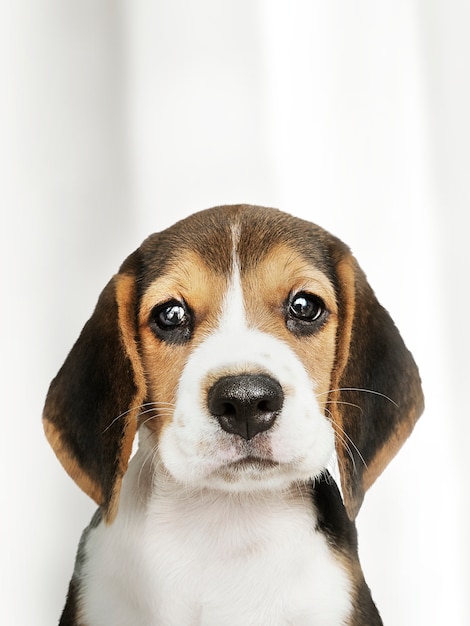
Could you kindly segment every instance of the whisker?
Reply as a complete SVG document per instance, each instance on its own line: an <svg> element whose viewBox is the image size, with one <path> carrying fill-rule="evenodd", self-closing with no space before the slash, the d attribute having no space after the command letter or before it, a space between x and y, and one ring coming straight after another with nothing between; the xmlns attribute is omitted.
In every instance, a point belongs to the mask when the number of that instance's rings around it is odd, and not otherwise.
<svg viewBox="0 0 470 626"><path fill-rule="evenodd" d="M158 415L153 415L149 417L142 422L141 425L142 426L150 422L158 417Z"/></svg>
<svg viewBox="0 0 470 626"><path fill-rule="evenodd" d="M335 433L343 447L346 451L351 460L353 465L353 470L355 474L357 470L356 462L352 451L349 445L344 437L338 432Z"/></svg>
<svg viewBox="0 0 470 626"><path fill-rule="evenodd" d="M150 465L154 464L154 460L156 453L156 445L148 453L145 457L140 468L137 481L138 489L141 498L141 502L144 502L144 490L140 489L142 477L146 465L150 460ZM149 432L149 437L151 436ZM150 479L153 480L153 478Z"/></svg>
<svg viewBox="0 0 470 626"><path fill-rule="evenodd" d="M151 416L144 420L141 424L141 426L143 426L149 422L150 422L155 419L162 416L167 416L171 417L172 415L172 413L166 413L168 414L162 413L158 412L160 413Z"/></svg>
<svg viewBox="0 0 470 626"><path fill-rule="evenodd" d="M353 457L351 449L348 444L344 438L346 438L351 444L358 455L366 470L369 468L363 456L358 447L354 442L352 438L342 429L340 429L341 433L337 432L336 434L347 450L350 457L354 465L354 469L356 469L355 459Z"/></svg>
<svg viewBox="0 0 470 626"><path fill-rule="evenodd" d="M294 483L294 487L302 502L303 503L305 503L305 496L304 492L303 483L299 480L295 480Z"/></svg>
<svg viewBox="0 0 470 626"><path fill-rule="evenodd" d="M322 405L331 404L340 404L350 406L356 408L363 414L363 408L360 406L356 404L349 402L337 400L329 400L327 401L321 402Z"/></svg>
<svg viewBox="0 0 470 626"><path fill-rule="evenodd" d="M107 431L110 428L119 420L127 415L133 411L141 408L147 406L154 404L153 402L147 402L149 403L145 403L138 405L134 406L123 412L113 419L111 423L104 429L103 433Z"/></svg>
<svg viewBox="0 0 470 626"><path fill-rule="evenodd" d="M364 393L368 393L382 397L390 402L399 409L399 405L392 399L388 396L380 392L373 390L361 388L345 387L343 388L331 389L327 391L317 394L319 396L328 394L333 392L342 391L354 391Z"/></svg>
<svg viewBox="0 0 470 626"><path fill-rule="evenodd" d="M356 466L354 456L350 447L347 442L349 441L358 455L365 468L368 469L368 466L361 452L358 447L350 436L346 432L342 427L332 420L333 427L335 431L336 435L339 439L348 453L354 466L354 470L356 470ZM329 413L331 418L331 412L326 408L325 410Z"/></svg>
<svg viewBox="0 0 470 626"><path fill-rule="evenodd" d="M163 410L158 407L152 407L138 413L137 417L140 417L146 414L154 412L155 414L169 415L173 414L173 409L170 407L163 407Z"/></svg>
<svg viewBox="0 0 470 626"><path fill-rule="evenodd" d="M335 423L332 417L331 411L330 411L326 407L325 411L330 415L331 420L335 433L335 435L338 439L348 454L352 462L354 471L356 471L356 464L354 456L350 447L346 440L341 433L342 429Z"/></svg>
<svg viewBox="0 0 470 626"><path fill-rule="evenodd" d="M134 406L123 412L113 419L111 423L103 430L103 434L116 423L116 422L135 410L146 407L152 407L145 410L152 410L152 408L156 409L160 405L165 408L171 408L175 407L175 403L163 402L156 402L150 401L152 402L148 402L138 405ZM139 416L140 415L147 411L139 412Z"/></svg>

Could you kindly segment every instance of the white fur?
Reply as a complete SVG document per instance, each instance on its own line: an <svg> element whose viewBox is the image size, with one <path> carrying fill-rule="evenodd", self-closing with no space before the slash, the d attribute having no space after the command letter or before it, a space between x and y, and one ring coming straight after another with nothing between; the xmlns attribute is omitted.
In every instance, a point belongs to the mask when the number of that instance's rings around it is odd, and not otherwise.
<svg viewBox="0 0 470 626"><path fill-rule="evenodd" d="M315 516L310 495L305 487L295 486L290 489L247 494L204 489L189 490L173 479L158 462L155 479L158 483L147 502L139 502L136 494L141 493L149 463L149 451L142 445L126 476L119 515L111 527L101 525L90 533L86 547L87 558L82 577L86 623L92 626L244 626L335 626L345 624L351 609L350 596L351 584L347 574L330 552L324 536L315 530Z"/></svg>
<svg viewBox="0 0 470 626"><path fill-rule="evenodd" d="M238 275L236 271L225 301L224 313L218 330L204 340L191 355L181 376L173 420L164 427L158 443L146 426L141 427L139 448L124 479L118 516L110 527L103 524L90 531L85 549L87 557L80 576L85 622L93 626L341 626L351 612L351 583L348 575L331 552L323 535L315 529L315 512L307 481L325 468L334 450L333 429L318 407L313 382L289 346L275 337L247 327ZM247 442L222 430L206 408L202 390L209 376L230 372L265 372L278 380L285 393L283 408L273 427ZM235 463L250 455L271 461L269 468L250 466L241 469Z"/></svg>

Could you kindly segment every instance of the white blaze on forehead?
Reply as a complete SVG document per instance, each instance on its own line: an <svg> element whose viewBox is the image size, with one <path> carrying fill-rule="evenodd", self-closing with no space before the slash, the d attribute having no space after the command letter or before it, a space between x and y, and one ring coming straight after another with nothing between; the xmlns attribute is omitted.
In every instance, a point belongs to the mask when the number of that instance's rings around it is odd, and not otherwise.
<svg viewBox="0 0 470 626"><path fill-rule="evenodd" d="M247 329L247 324L246 315L243 292L241 281L241 277L237 259L233 258L232 273L229 285L223 301L222 313L218 330L227 332Z"/></svg>
<svg viewBox="0 0 470 626"><path fill-rule="evenodd" d="M240 236L239 227L235 224L232 228L232 267L227 289L223 300L219 324L214 334L206 340L206 350L211 351L212 363L208 362L210 371L216 374L219 369L228 370L233 367L234 373L243 372L249 373L260 369L277 377L281 376L281 368L277 367L273 370L274 361L278 360L280 348L287 349L287 345L276 338L261 332L248 324L237 246Z"/></svg>
<svg viewBox="0 0 470 626"><path fill-rule="evenodd" d="M238 329L247 329L246 316L242 286L237 247L240 237L240 230L238 225L232 225L231 229L232 241L232 270L228 288L224 298L221 318L219 326L220 330L228 331Z"/></svg>

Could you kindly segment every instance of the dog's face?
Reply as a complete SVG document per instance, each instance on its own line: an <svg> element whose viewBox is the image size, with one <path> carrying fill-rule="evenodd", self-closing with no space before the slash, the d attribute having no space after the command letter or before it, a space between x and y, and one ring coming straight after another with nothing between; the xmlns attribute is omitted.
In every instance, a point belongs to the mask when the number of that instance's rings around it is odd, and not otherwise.
<svg viewBox="0 0 470 626"><path fill-rule="evenodd" d="M180 251L177 265L172 264L146 288L141 301L139 320L143 366L147 377L149 409L147 424L155 433L162 461L173 476L184 483L226 489L274 488L318 474L326 466L334 448L333 427L325 412L335 356L337 310L334 287L323 272L305 260L294 247L278 243L262 255L254 232L250 234L254 245L239 258L240 234L235 230L225 234L227 252L223 267L211 267L199 253L189 250ZM251 258L256 249L257 259Z"/></svg>
<svg viewBox="0 0 470 626"><path fill-rule="evenodd" d="M307 480L324 471L336 446L346 507L351 518L356 514L365 492L406 438L423 407L417 368L386 311L378 303L347 246L318 227L272 209L236 205L201 212L148 239L127 260L103 292L96 309L50 389L44 415L48 438L69 473L105 510L110 521L117 510L120 481L126 469L136 428L147 428L163 465L175 479L189 486L245 491L282 488L297 480Z"/></svg>

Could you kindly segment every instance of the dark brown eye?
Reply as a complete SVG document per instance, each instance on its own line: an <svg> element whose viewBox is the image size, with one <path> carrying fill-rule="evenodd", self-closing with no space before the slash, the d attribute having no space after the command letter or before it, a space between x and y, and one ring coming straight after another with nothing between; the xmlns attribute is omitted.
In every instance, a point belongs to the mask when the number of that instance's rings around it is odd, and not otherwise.
<svg viewBox="0 0 470 626"><path fill-rule="evenodd" d="M299 292L291 297L287 304L287 326L290 331L298 335L308 335L317 331L326 320L328 316L328 312L325 304L320 297L306 292Z"/></svg>
<svg viewBox="0 0 470 626"><path fill-rule="evenodd" d="M320 318L326 308L323 302L319 297L304 293L299 293L291 301L289 308L289 313L294 317L300 320L309 321L314 321Z"/></svg>
<svg viewBox="0 0 470 626"><path fill-rule="evenodd" d="M187 315L185 307L181 304L176 302L163 305L159 307L154 311L153 316L155 323L163 330L170 330L187 323Z"/></svg>
<svg viewBox="0 0 470 626"><path fill-rule="evenodd" d="M165 303L155 306L152 310L150 318L150 326L155 334L158 338L171 343L183 343L191 338L192 330L192 315L185 303L176 300L172 300Z"/></svg>

